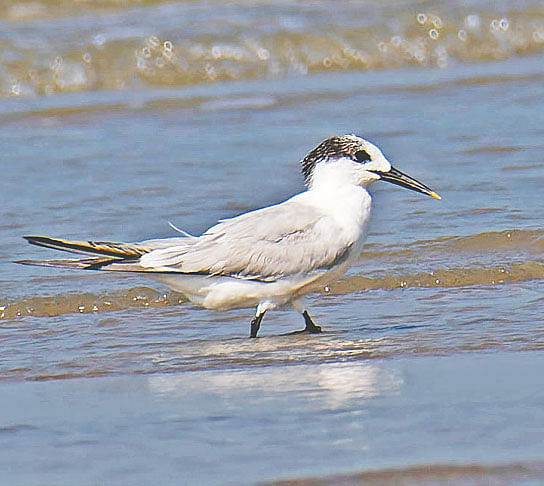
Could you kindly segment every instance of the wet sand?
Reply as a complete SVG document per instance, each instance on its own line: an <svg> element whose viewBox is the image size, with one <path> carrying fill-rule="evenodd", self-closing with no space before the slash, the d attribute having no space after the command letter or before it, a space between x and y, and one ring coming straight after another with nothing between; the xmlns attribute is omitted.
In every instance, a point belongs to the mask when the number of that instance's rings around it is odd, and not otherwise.
<svg viewBox="0 0 544 486"><path fill-rule="evenodd" d="M318 479L311 478L305 479L277 481L263 484L282 486L323 486L333 484L337 486L352 486L372 484L376 486L387 485L399 486L424 485L431 485L438 486L445 485L468 484L475 486L491 486L539 484L544 480L544 467L542 463L516 463L503 465L438 465L418 466L395 469L386 469L346 475L334 476Z"/></svg>

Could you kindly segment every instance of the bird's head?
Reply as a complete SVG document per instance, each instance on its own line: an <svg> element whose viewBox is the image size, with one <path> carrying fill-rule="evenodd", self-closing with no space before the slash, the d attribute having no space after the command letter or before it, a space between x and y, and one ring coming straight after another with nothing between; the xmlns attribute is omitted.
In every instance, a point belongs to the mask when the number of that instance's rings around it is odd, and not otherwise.
<svg viewBox="0 0 544 486"><path fill-rule="evenodd" d="M332 180L343 181L362 186L367 186L374 181L382 180L440 199L439 195L428 187L393 167L378 147L363 138L353 135L342 135L328 138L307 154L305 158L301 161L303 174L307 185L311 188L317 184L330 184Z"/></svg>

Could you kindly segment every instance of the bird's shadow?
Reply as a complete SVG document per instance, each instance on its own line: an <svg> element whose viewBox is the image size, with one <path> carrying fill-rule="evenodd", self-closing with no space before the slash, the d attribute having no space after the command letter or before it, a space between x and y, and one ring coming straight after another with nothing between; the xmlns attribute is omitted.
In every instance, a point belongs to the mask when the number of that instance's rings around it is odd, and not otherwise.
<svg viewBox="0 0 544 486"><path fill-rule="evenodd" d="M256 339L250 338L247 336L234 336L226 338L227 341L236 341L240 342L251 341L258 341L267 338L290 338L299 337L303 338L330 337L357 332L381 334L389 332L410 330L431 327L429 324L398 324L400 325L383 326L379 327L371 326L365 326L337 329L327 329L323 330L319 333L310 333L304 329L300 330L296 330L278 334L270 334L259 335Z"/></svg>
<svg viewBox="0 0 544 486"><path fill-rule="evenodd" d="M276 335L279 337L290 337L303 336L310 337L329 336L334 335L343 334L350 331L347 329L323 329L318 333L311 333L303 329L301 330L296 330L283 333Z"/></svg>
<svg viewBox="0 0 544 486"><path fill-rule="evenodd" d="M432 326L428 324L398 324L400 325L383 326L377 327L363 326L350 329L352 331L365 331L370 332L381 333L393 331L400 331L416 329L430 327Z"/></svg>

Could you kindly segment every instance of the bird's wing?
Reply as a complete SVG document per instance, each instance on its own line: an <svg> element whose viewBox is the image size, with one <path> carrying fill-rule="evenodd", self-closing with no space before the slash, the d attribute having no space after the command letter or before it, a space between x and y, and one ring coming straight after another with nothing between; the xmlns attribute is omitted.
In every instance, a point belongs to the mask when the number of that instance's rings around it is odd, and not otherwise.
<svg viewBox="0 0 544 486"><path fill-rule="evenodd" d="M274 280L280 277L303 272L305 273L329 269L344 260L354 242L330 216L311 205L305 203L295 196L281 204L246 213L237 217L221 221L198 238L185 240L183 244L154 250L142 255L138 262L146 271L192 273L235 276L240 278Z"/></svg>
<svg viewBox="0 0 544 486"><path fill-rule="evenodd" d="M346 234L334 219L314 206L306 203L296 196L283 203L243 214L231 219L222 220L199 237L188 236L143 241L138 243L99 242L95 241L77 242L40 236L25 236L31 244L92 256L80 259L50 260L22 260L17 263L68 268L146 273L170 273L216 275L226 275L240 278L272 281L287 275L320 273L340 263L347 257L354 242L352 235Z"/></svg>
<svg viewBox="0 0 544 486"><path fill-rule="evenodd" d="M23 237L30 243L39 246L75 253L90 255L100 255L114 258L137 259L150 249L139 244L110 242L106 241L72 241L44 236L38 236L30 235Z"/></svg>
<svg viewBox="0 0 544 486"><path fill-rule="evenodd" d="M136 272L147 271L138 264L139 260L142 255L154 249L182 245L197 239L189 235L182 237L149 240L138 243L126 243L102 241L74 241L51 237L30 235L24 237L29 243L39 246L75 253L89 255L85 258L77 259L31 260L20 260L15 262L20 264L65 268L73 268L91 270L127 271Z"/></svg>

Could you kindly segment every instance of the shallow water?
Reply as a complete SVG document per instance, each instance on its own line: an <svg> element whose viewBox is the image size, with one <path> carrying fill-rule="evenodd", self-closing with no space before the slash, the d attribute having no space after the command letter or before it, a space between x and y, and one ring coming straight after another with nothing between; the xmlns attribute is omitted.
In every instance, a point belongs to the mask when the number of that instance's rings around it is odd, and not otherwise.
<svg viewBox="0 0 544 486"><path fill-rule="evenodd" d="M0 429L1 467L10 484L143 484L153 481L168 484L253 484L262 479L328 475L338 470L351 472L361 468L380 471L385 484L393 484L394 473L385 469L391 466L406 467L412 464L454 464L461 470L457 481L451 481L451 470L426 468L426 474L433 479L429 484L542 484L543 470L530 464L540 460L544 431L542 374L532 372L544 365L542 353L502 353L385 359L232 370L209 370L197 373L155 373L145 376L122 375L90 379L56 380L43 383L2 383L3 415L10 420ZM490 465L480 483L469 480L475 464L506 463L505 467ZM529 463L523 470L509 463Z"/></svg>
<svg viewBox="0 0 544 486"><path fill-rule="evenodd" d="M2 206L0 210L0 383L3 399L0 439L0 478L8 484L132 484L153 479L175 485L181 470L205 484L240 483L434 464L479 465L500 480L523 481L514 462L540 478L544 453L539 375L544 337L542 321L544 269L544 197L544 12L539 2L466 2L352 2L338 3L238 2L53 2L11 3L0 12L0 154ZM309 310L326 332L318 336L288 336L304 322L289 310L266 314L258 341L247 340L252 309L218 313L197 309L158 284L136 277L19 266L12 260L54 258L56 252L24 244L22 234L44 234L76 239L132 241L175 234L167 222L198 235L220 218L279 201L303 189L297 161L326 136L355 132L377 143L397 167L438 190L442 202L386 184L374 184L375 207L370 234L358 264L343 278L308 299ZM89 456L97 467L85 474ZM450 474L437 468L440 482Z"/></svg>

